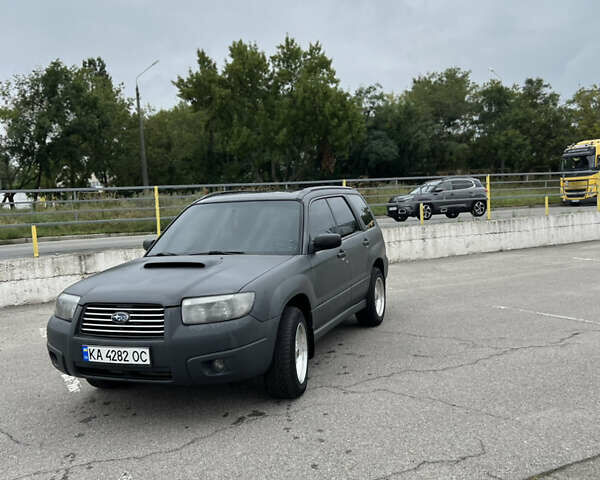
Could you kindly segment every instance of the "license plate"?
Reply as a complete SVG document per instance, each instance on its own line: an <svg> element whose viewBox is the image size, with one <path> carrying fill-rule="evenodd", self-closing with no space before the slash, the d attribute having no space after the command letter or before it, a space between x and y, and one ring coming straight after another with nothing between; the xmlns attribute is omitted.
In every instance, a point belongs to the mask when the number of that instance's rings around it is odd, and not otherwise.
<svg viewBox="0 0 600 480"><path fill-rule="evenodd" d="M389 207L390 212L391 211L393 211L397 210L397 207Z"/></svg>
<svg viewBox="0 0 600 480"><path fill-rule="evenodd" d="M118 347L112 346L82 345L82 352L83 360L87 362L96 363L122 364L133 365L150 365L150 353L148 347Z"/></svg>

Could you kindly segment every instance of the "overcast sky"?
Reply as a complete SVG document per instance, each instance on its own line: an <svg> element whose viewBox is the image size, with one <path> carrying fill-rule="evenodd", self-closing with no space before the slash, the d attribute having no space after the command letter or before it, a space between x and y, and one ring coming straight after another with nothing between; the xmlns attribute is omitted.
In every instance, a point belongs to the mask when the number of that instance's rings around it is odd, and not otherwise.
<svg viewBox="0 0 600 480"><path fill-rule="evenodd" d="M231 42L238 39L256 42L270 55L288 32L305 46L312 41L320 41L330 57L344 88L349 89L378 82L388 91L400 92L409 86L414 76L455 66L471 70L473 81L482 82L490 79L492 66L505 83L520 83L529 76L541 76L564 97L570 96L579 87L600 83L600 2L596 0L533 1L521 0L385 0L356 1L350 0L179 1L105 0L0 0L1 13L0 20L0 80L5 80L14 74L28 72L57 58L68 64L80 64L82 59L92 56L103 56L115 81L124 83L126 95L134 96L135 76L157 58L161 61L141 78L142 100L158 108L167 108L177 103L176 90L170 82L195 65L195 50L202 47L222 66Z"/></svg>

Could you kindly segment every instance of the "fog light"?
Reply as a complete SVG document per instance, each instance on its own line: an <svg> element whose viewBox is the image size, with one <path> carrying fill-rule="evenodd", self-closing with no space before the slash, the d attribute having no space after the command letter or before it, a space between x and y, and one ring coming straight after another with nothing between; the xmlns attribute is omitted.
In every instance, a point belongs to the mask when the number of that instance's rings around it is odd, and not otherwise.
<svg viewBox="0 0 600 480"><path fill-rule="evenodd" d="M215 372L220 373L224 371L225 369L225 365L224 360L220 359L217 359L212 362L212 367Z"/></svg>

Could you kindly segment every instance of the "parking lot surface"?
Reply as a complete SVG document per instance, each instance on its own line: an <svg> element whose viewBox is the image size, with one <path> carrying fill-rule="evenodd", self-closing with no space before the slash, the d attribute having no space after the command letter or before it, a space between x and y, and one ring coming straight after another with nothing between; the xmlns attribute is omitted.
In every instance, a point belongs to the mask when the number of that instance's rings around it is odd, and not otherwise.
<svg viewBox="0 0 600 480"><path fill-rule="evenodd" d="M54 370L47 357L44 334L51 304L0 310L0 479L72 479L297 479L449 479L600 478L600 301L600 242L406 263L390 266L386 321L377 329L360 329L352 318L320 342L310 368L307 394L295 401L274 401L254 382L214 387L172 388L144 385L103 392Z"/></svg>

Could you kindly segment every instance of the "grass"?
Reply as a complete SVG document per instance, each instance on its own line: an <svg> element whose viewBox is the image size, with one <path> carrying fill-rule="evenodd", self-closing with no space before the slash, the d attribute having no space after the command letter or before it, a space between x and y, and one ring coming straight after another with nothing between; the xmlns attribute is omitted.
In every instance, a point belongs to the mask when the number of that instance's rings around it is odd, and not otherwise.
<svg viewBox="0 0 600 480"><path fill-rule="evenodd" d="M104 192L78 193L78 204L64 197L53 202L49 199L43 204L37 204L35 209L20 209L11 211L6 208L0 209L0 240L31 237L31 228L27 226L6 227L3 225L22 224L33 224L37 226L38 237L108 233L143 233L156 230L154 197L131 195L126 197ZM538 187L533 183L524 184L512 183L491 184L492 208L517 207L544 207L544 196L549 195L549 204L554 205L560 204L558 180L551 180ZM370 184L352 184L364 195L376 215L386 215L386 206L376 204L386 204L392 196L409 193L417 185L411 184L382 184L375 187ZM168 217L175 216L192 201L202 196L207 191L187 192L170 191L169 193L161 192L160 197L161 228L165 228L170 220ZM50 224L56 222L93 221L106 220L101 223Z"/></svg>

